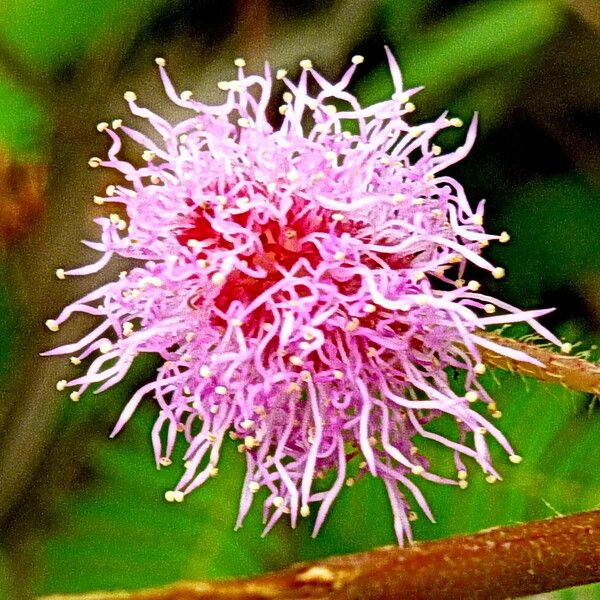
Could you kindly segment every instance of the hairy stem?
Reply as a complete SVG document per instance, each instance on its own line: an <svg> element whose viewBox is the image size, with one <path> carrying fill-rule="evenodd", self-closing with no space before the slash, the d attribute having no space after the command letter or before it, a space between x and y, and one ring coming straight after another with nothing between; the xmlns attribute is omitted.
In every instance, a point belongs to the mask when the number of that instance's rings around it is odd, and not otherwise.
<svg viewBox="0 0 600 600"><path fill-rule="evenodd" d="M517 361L484 348L480 348L483 361L490 366L498 368L537 379L544 382L558 383L572 390L594 394L600 396L600 365L568 354L560 354L543 347L512 339L491 333L478 334L507 348L520 351L541 362L545 366L537 366L527 363Z"/></svg>
<svg viewBox="0 0 600 600"><path fill-rule="evenodd" d="M333 557L310 563L301 563L280 571L245 579L222 581L180 582L168 587L128 592L98 592L87 594L49 596L46 600L201 600L225 598L233 600L304 599L365 599L403 598L417 600L435 597L451 600L482 598L490 600L533 594L600 581L600 510L508 527L499 527L472 535L456 537L402 548L387 546L364 553Z"/></svg>

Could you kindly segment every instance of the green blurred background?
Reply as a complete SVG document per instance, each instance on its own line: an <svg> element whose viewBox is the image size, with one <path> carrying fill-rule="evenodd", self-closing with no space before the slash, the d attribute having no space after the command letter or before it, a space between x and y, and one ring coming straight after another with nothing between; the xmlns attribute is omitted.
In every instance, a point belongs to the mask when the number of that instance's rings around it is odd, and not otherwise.
<svg viewBox="0 0 600 600"><path fill-rule="evenodd" d="M558 310L544 321L562 337L595 356L600 320L600 6L596 0L136 0L2 0L0 7L0 561L0 598L27 599L35 594L153 586L184 578L227 577L254 574L299 560L364 549L395 541L383 486L368 477L344 492L317 540L310 539L308 523L293 531L283 522L264 540L257 510L239 532L233 532L243 465L234 449L226 450L219 476L179 505L165 503L163 494L177 479L176 469L155 471L148 437L154 410L146 405L119 438L108 442L107 433L132 390L151 375L154 364L141 362L119 388L74 404L55 390L55 382L73 368L63 360L41 360L37 354L57 342L42 326L60 307L111 274L60 282L53 277L56 267L87 264L92 257L78 242L98 235L91 219L102 211L89 200L111 181L85 165L90 155L103 155L107 142L94 131L97 121L126 116L122 93L133 88L143 103L175 118L161 88L152 58L165 55L176 85L210 101L217 98L216 81L233 77L233 59L241 55L256 69L266 60L297 73L299 60L308 57L327 75L336 78L356 52L367 57L354 88L365 103L387 97L391 89L382 47L388 43L398 56L408 86L424 84L413 120L432 118L446 108L467 121L476 109L482 118L479 138L472 155L453 172L464 183L472 201L488 198L486 224L491 231L509 230L514 240L506 246L490 248L489 256L507 268L508 277L499 284L485 281L496 295L525 307L554 306ZM493 371L487 379L504 415L499 423L526 460L516 468L494 447L505 481L490 486L477 474L466 491L424 485L439 522L416 521L415 535L423 540L597 507L600 501L600 409L591 397ZM599 589L590 587L546 596L555 598L600 598ZM86 323L64 327L73 340ZM445 146L461 143L458 131L444 141Z"/></svg>

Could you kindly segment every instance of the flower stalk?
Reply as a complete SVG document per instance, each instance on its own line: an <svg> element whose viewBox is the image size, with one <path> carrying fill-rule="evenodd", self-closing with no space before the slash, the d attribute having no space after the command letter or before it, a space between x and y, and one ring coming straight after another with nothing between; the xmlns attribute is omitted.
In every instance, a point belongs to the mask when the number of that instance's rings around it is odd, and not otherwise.
<svg viewBox="0 0 600 600"><path fill-rule="evenodd" d="M483 362L492 367L498 368L529 377L548 383L557 383L574 391L600 395L600 365L580 357L564 353L558 353L546 347L509 338L490 332L485 332L482 337L505 348L524 353L537 360L540 364L525 363L513 360L507 355L482 347L481 352ZM563 344L564 351L570 350L569 344Z"/></svg>
<svg viewBox="0 0 600 600"><path fill-rule="evenodd" d="M298 564L283 570L250 578L227 581L180 582L164 588L125 592L98 592L87 594L50 596L40 600L202 600L226 598L232 600L251 599L256 600L289 599L318 600L406 598L413 600L428 600L434 596L448 600L465 600L476 598L491 600L526 596L600 581L600 510L563 517L557 517L516 526L495 528L471 535L454 537L403 548L388 546L363 553L333 557L314 562Z"/></svg>

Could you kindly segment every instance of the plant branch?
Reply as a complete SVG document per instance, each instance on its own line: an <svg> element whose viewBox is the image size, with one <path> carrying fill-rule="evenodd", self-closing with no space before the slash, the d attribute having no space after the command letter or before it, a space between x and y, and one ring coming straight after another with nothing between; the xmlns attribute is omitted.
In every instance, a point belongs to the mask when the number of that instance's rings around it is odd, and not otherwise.
<svg viewBox="0 0 600 600"><path fill-rule="evenodd" d="M452 600L482 598L490 600L517 597L600 581L600 510L508 527L500 527L474 534L414 545L407 548L388 546L364 553L333 557L310 563L301 563L280 571L244 579L225 581L180 582L164 588L125 592L97 592L88 594L47 596L45 600L185 600L228 599L232 600L315 599L364 599L403 598L407 600L424 600L436 597Z"/></svg>
<svg viewBox="0 0 600 600"><path fill-rule="evenodd" d="M546 348L487 332L479 335L493 342L510 349L520 351L541 362L545 366L538 366L515 360L482 347L480 349L483 362L491 366L537 379L544 382L558 383L572 390L582 392L600 395L600 364L590 362L579 357L556 353Z"/></svg>

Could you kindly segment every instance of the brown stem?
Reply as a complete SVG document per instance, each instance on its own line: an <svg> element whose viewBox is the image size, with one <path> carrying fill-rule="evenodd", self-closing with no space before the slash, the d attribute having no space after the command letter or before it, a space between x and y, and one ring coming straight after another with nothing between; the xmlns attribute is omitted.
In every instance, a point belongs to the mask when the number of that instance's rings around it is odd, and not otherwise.
<svg viewBox="0 0 600 600"><path fill-rule="evenodd" d="M374 599L401 598L408 600L427 600L434 597L452 600L482 598L490 600L517 597L600 581L600 510L508 527L500 527L467 536L454 537L404 548L388 546L364 553L333 557L310 563L300 563L284 570L250 578L228 581L181 582L167 587L130 592L98 592L89 594L49 596L46 600L203 600L225 598L232 600L305 599Z"/></svg>
<svg viewBox="0 0 600 600"><path fill-rule="evenodd" d="M498 368L537 379L544 382L558 383L572 390L600 395L600 364L590 362L580 358L566 354L560 354L539 346L515 340L491 333L477 334L507 348L520 351L541 362L545 366L536 366L529 363L519 362L484 348L480 348L483 361L490 366Z"/></svg>

